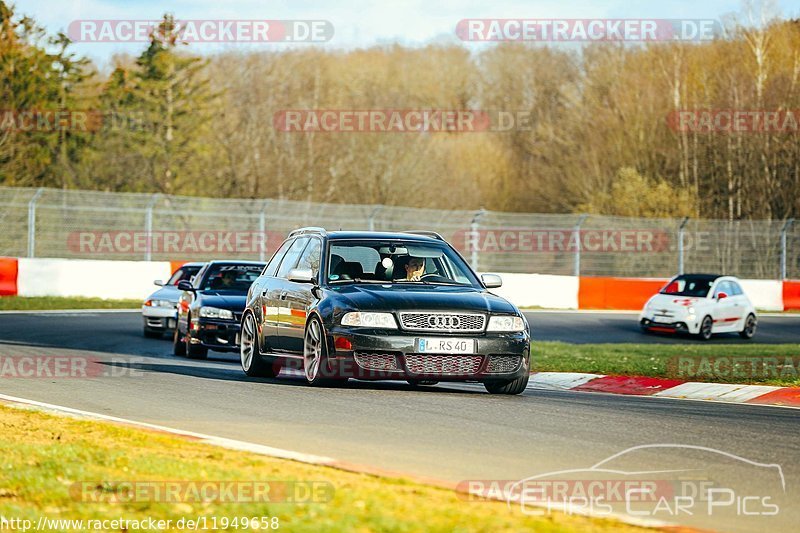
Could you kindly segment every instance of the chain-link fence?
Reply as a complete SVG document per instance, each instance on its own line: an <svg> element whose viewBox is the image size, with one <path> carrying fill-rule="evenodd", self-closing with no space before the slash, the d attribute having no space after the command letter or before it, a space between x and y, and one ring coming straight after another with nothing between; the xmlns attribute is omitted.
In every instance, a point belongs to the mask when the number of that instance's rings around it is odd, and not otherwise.
<svg viewBox="0 0 800 533"><path fill-rule="evenodd" d="M723 273L748 278L776 279L800 277L800 224L789 221L745 221L653 219L571 214L526 214L485 211L455 211L385 206L309 203L296 201L220 199L143 194L0 187L0 256L134 260L203 260L218 258L266 259L290 230L304 226L320 226L330 230L399 230L420 229L436 231L456 246L475 268L484 271L577 275L603 275L639 277L667 277L681 271Z"/></svg>

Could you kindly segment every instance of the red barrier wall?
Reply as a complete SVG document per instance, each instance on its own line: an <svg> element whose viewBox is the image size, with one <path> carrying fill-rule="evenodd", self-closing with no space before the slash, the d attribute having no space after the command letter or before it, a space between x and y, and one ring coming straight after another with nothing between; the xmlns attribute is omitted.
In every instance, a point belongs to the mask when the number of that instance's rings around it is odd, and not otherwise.
<svg viewBox="0 0 800 533"><path fill-rule="evenodd" d="M668 280L602 277L581 277L579 285L579 309L641 310L648 299L655 294L665 285Z"/></svg>
<svg viewBox="0 0 800 533"><path fill-rule="evenodd" d="M186 263L188 261L170 261L170 263L171 275L175 273L175 271Z"/></svg>
<svg viewBox="0 0 800 533"><path fill-rule="evenodd" d="M17 295L18 262L19 261L15 258L0 257L0 295Z"/></svg>
<svg viewBox="0 0 800 533"><path fill-rule="evenodd" d="M793 281L785 280L783 283L783 304L784 310L800 310L800 281Z"/></svg>

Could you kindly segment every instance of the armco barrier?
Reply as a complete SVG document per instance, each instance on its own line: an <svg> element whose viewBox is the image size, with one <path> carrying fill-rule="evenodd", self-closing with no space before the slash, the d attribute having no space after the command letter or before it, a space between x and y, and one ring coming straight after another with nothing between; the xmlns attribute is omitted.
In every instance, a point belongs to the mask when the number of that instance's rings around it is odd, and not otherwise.
<svg viewBox="0 0 800 533"><path fill-rule="evenodd" d="M0 257L0 295L17 295L18 264L18 260L16 258Z"/></svg>
<svg viewBox="0 0 800 533"><path fill-rule="evenodd" d="M784 310L800 310L800 280L796 281L784 281L782 293L783 307Z"/></svg>
<svg viewBox="0 0 800 533"><path fill-rule="evenodd" d="M641 310L648 299L659 291L666 283L668 279L647 279L600 277L587 277L581 276L579 284L579 295L578 299L579 309L637 310Z"/></svg>

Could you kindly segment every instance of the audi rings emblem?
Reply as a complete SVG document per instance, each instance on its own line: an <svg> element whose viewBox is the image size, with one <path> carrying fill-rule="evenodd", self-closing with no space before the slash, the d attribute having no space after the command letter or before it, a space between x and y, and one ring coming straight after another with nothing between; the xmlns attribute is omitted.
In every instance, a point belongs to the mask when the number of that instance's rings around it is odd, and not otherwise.
<svg viewBox="0 0 800 533"><path fill-rule="evenodd" d="M461 320L458 316L446 315L430 315L427 320L428 324L431 328L442 329L458 329L461 324Z"/></svg>

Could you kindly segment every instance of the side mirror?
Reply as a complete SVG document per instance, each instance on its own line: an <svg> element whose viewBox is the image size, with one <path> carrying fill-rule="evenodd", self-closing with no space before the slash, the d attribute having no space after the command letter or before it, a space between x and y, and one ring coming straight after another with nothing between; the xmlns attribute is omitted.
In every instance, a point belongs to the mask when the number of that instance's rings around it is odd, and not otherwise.
<svg viewBox="0 0 800 533"><path fill-rule="evenodd" d="M180 280L177 286L179 290L186 291L195 292L196 290L194 286L187 280Z"/></svg>
<svg viewBox="0 0 800 533"><path fill-rule="evenodd" d="M502 286L502 279L499 275L493 274L482 274L481 279L483 283L486 288L498 288Z"/></svg>
<svg viewBox="0 0 800 533"><path fill-rule="evenodd" d="M291 269L288 275L288 280L293 282L300 283L314 283L315 281L313 273L311 269L305 269L295 268Z"/></svg>
<svg viewBox="0 0 800 533"><path fill-rule="evenodd" d="M160 280L154 280L153 283L154 285L159 286L164 286L164 281Z"/></svg>
<svg viewBox="0 0 800 533"><path fill-rule="evenodd" d="M728 297L727 293L723 292L719 292L717 296L717 300L720 301Z"/></svg>

